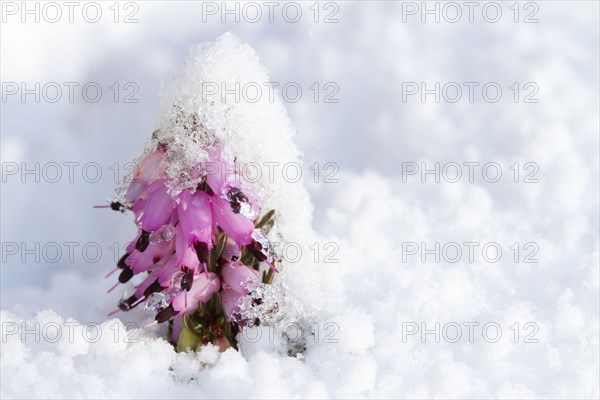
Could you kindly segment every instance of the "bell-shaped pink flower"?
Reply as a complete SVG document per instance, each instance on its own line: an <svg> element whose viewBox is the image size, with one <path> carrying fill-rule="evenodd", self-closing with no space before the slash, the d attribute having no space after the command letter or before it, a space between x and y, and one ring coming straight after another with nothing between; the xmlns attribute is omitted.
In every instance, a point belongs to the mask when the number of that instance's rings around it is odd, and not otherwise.
<svg viewBox="0 0 600 400"><path fill-rule="evenodd" d="M241 258L241 249L239 245L230 237L226 237L224 248L221 257L227 262L238 262Z"/></svg>
<svg viewBox="0 0 600 400"><path fill-rule="evenodd" d="M232 290L240 294L245 295L249 292L248 288L253 285L259 283L259 272L239 262L234 262L232 263L228 263L223 266L221 274L223 279L223 287L225 291Z"/></svg>
<svg viewBox="0 0 600 400"><path fill-rule="evenodd" d="M145 231L150 232L158 230L163 225L166 223L170 216L175 204L172 198L167 192L167 188L164 182L159 182L160 184L156 189L149 194L144 206L137 219L138 226Z"/></svg>
<svg viewBox="0 0 600 400"><path fill-rule="evenodd" d="M146 203L146 199L144 198L139 197L132 203L131 207L131 211L134 213L136 220L139 218L144 209Z"/></svg>
<svg viewBox="0 0 600 400"><path fill-rule="evenodd" d="M235 319L233 314L239 314L240 308L238 302L244 295L232 290L228 291L221 291L220 294L221 302L223 311L227 317L230 321Z"/></svg>
<svg viewBox="0 0 600 400"><path fill-rule="evenodd" d="M242 189L239 183L229 181L224 183L221 189L221 197L228 201L234 214L242 214L247 218L253 220L258 216L260 209L255 198L243 190Z"/></svg>
<svg viewBox="0 0 600 400"><path fill-rule="evenodd" d="M212 243L212 211L210 197L205 193L201 191L197 191L186 202L182 202L177 208L177 212L179 219L179 223L182 233L186 239L189 246L191 246L197 242Z"/></svg>
<svg viewBox="0 0 600 400"><path fill-rule="evenodd" d="M208 151L209 156L209 160L203 164L204 173L206 174L206 182L214 194L215 193L221 193L222 186L235 171L229 167L228 163L223 160L217 152L213 151Z"/></svg>
<svg viewBox="0 0 600 400"><path fill-rule="evenodd" d="M162 164L165 152L163 149L158 148L145 156L138 165L135 171L131 182L125 195L125 200L129 202L135 201L147 188L155 179L159 178L162 171Z"/></svg>
<svg viewBox="0 0 600 400"><path fill-rule="evenodd" d="M157 270L157 280L162 288L166 288L170 287L173 279L173 276L181 270L182 263L179 261L177 257L171 257L164 265L160 270Z"/></svg>
<svg viewBox="0 0 600 400"><path fill-rule="evenodd" d="M220 278L215 274L210 272L207 274L199 274L194 276L192 285L190 291L182 291L174 297L172 303L173 309L179 313L190 312L198 308L198 302L207 302L220 288Z"/></svg>
<svg viewBox="0 0 600 400"><path fill-rule="evenodd" d="M222 228L224 232L234 240L241 245L249 245L252 241L252 233L254 229L254 222L241 214L237 214L233 212L230 204L226 199L216 196L213 199L213 217L218 226Z"/></svg>
<svg viewBox="0 0 600 400"><path fill-rule="evenodd" d="M128 256L125 262L132 270L134 274L144 272L156 266L159 262L163 261L172 254L174 245L174 240L162 241L155 243L150 243L146 250L142 252L135 250Z"/></svg>
<svg viewBox="0 0 600 400"><path fill-rule="evenodd" d="M220 278L214 273L191 275L193 280L188 290L183 290L173 297L169 306L159 311L155 318L158 323L167 321L180 314L192 312L198 308L199 302L206 303L220 288Z"/></svg>

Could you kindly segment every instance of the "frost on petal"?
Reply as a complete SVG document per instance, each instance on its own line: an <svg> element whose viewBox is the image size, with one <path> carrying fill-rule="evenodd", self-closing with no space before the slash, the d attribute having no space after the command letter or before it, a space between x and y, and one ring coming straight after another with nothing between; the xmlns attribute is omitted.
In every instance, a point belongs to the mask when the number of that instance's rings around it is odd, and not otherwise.
<svg viewBox="0 0 600 400"><path fill-rule="evenodd" d="M175 204L171 196L167 192L167 187L162 183L152 192L148 196L148 198L137 220L139 226L144 230L149 232L158 230L163 225L166 223L170 216Z"/></svg>
<svg viewBox="0 0 600 400"><path fill-rule="evenodd" d="M254 222L243 215L234 213L229 202L221 197L217 197L213 199L213 216L216 223L224 230L226 234L230 236L238 243L242 245L246 245L252 242L252 233L254 229Z"/></svg>
<svg viewBox="0 0 600 400"><path fill-rule="evenodd" d="M258 271L248 267L240 262L236 262L234 263L228 263L223 266L221 272L223 280L224 286L227 285L227 288L242 294L248 294L248 287L255 285L259 282L259 276Z"/></svg>

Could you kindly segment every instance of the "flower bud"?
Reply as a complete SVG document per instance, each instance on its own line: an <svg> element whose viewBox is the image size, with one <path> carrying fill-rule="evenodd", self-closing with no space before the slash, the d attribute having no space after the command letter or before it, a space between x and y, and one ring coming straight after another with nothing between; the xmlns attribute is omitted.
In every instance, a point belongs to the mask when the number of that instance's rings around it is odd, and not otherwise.
<svg viewBox="0 0 600 400"><path fill-rule="evenodd" d="M189 200L186 205L182 202L178 207L177 212L182 233L186 239L189 246L193 245L196 242L200 242L207 243L211 242L212 230L212 211L209 197L205 192L197 191Z"/></svg>
<svg viewBox="0 0 600 400"><path fill-rule="evenodd" d="M249 293L248 287L259 282L259 276L258 271L248 267L240 262L235 262L233 263L228 263L224 265L221 272L225 291L229 289L241 294L245 295Z"/></svg>
<svg viewBox="0 0 600 400"><path fill-rule="evenodd" d="M240 299L245 296L235 291L232 290L228 291L220 291L221 301L223 311L229 320L235 320L235 314L239 314L240 308L238 304L237 304Z"/></svg>
<svg viewBox="0 0 600 400"><path fill-rule="evenodd" d="M198 302L206 302L220 289L220 279L216 274L212 273L205 274L203 273L194 276L194 281L190 290L188 291L182 291L173 298L172 305L175 310L180 313L185 312L190 312L198 308Z"/></svg>
<svg viewBox="0 0 600 400"><path fill-rule="evenodd" d="M159 182L160 184L157 188L148 195L148 198L142 210L137 219L138 225L144 230L149 232L158 230L161 226L165 224L169 218L174 206L174 201L168 193L167 188L164 182Z"/></svg>

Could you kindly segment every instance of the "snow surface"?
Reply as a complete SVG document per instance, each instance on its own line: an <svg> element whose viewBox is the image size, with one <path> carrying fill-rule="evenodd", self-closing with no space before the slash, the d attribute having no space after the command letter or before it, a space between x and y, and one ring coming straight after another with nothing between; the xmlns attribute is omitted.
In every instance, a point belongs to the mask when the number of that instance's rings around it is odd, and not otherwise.
<svg viewBox="0 0 600 400"><path fill-rule="evenodd" d="M111 398L281 397L530 398L599 398L599 358L598 131L598 59L597 21L580 17L598 14L597 4L544 7L545 24L534 27L493 25L482 27L474 41L497 40L499 57L516 53L507 67L539 82L544 89L541 103L528 108L521 105L402 104L396 91L402 79L433 76L443 80L438 69L453 48L473 63L445 65L447 78L500 67L492 54L488 60L470 58L464 41L470 31L393 24L379 31L368 24L384 21L393 4L370 8L354 3L343 8L347 23L337 31L311 30L322 71L341 71L338 81L345 92L345 115L337 107L311 109L305 102L295 106L269 102L228 104L227 137L234 144L228 153L242 160L301 160L285 108L293 110L292 121L315 136L296 135L302 149L324 155L323 160L340 160L339 184L306 184L295 183L275 182L263 200L278 210L282 235L307 247L312 243L337 242L339 263L313 263L310 256L286 266L277 280L288 287L290 319L305 327L318 325L319 337L307 335L306 351L298 357L277 329L271 341L268 327L260 328L261 339L253 343L257 328L242 339L240 353L230 350L222 354L210 345L197 354L177 354L161 337L164 327L125 332L124 323L144 324L148 317L140 310L105 321L117 298L105 294L104 265L93 265L93 270L19 265L3 267L2 298L1 397ZM193 51L184 68L167 79L161 95L162 111L182 93L195 93L201 79L260 81L269 79L254 50L229 34ZM506 167L516 161L536 160L540 165L539 185L467 183L441 184L402 183L399 160L494 160ZM497 262L422 263L414 259L402 263L401 242L461 242L472 240L503 243L507 255ZM56 220L43 219L44 225L65 226L64 231L49 231L60 241L69 239L65 231L80 232L85 239L132 236L130 223L124 216L88 217L92 210L56 203ZM26 185L7 198L3 187L2 239L19 241L45 230L20 226L27 210L17 206L32 196ZM457 343L416 335L402 341L406 323L425 324L431 330L436 322L463 326L463 338ZM3 129L2 159L25 160L38 136L7 135ZM515 264L507 248L512 242L534 241L540 245L539 264ZM276 71L285 71L284 55L292 53L281 40L262 45ZM523 343L525 330L516 344L510 327L518 322L521 328L530 321L537 324L536 343ZM73 145L65 127L40 140L52 148ZM503 335L497 343L484 340L480 327L491 321L501 326ZM129 146L129 158L140 152L144 139L139 132L130 132ZM89 322L101 323L98 343L83 338ZM21 335L25 327L39 332L35 324L47 328L45 339ZM298 47L297 64L309 63L310 46ZM178 21L170 34L178 36L196 21ZM467 340L465 322L477 322L473 344ZM80 137L84 149L104 142L103 131L99 141ZM165 8L150 9L150 16L161 22ZM356 44L355 53L343 52L345 40ZM52 344L54 326L62 327L61 339ZM169 65L156 53L156 70ZM87 129L89 120L74 120L79 129ZM290 34L291 47L305 36ZM406 56L397 58L396 46L403 46ZM19 79L15 69L7 69L9 79ZM354 128L371 134L351 137ZM108 122L98 130L119 130ZM255 33L241 29L240 36L254 37ZM31 270L46 278L36 283ZM104 117L85 114L98 124ZM335 326L334 342L326 339ZM157 125L169 119L162 112ZM108 138L118 144L119 132ZM526 58L534 51L537 64ZM330 33L338 42L323 40ZM82 195L77 202L95 200ZM64 323L73 329L72 339Z"/></svg>

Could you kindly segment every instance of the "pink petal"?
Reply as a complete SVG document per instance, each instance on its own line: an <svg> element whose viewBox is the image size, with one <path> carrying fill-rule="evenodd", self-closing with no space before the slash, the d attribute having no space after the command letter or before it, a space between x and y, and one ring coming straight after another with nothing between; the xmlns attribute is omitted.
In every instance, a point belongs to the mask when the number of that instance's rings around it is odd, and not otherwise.
<svg viewBox="0 0 600 400"><path fill-rule="evenodd" d="M241 214L234 214L228 201L220 197L215 196L213 199L213 217L216 222L223 230L228 235L238 243L241 245L246 245L252 242L252 233L254 229L254 222Z"/></svg>
<svg viewBox="0 0 600 400"><path fill-rule="evenodd" d="M224 286L227 285L232 290L244 295L248 294L248 286L259 282L259 275L257 271L248 267L240 262L236 262L234 263L228 263L223 266L222 271L222 275Z"/></svg>
<svg viewBox="0 0 600 400"><path fill-rule="evenodd" d="M244 296L234 291L224 292L226 291L221 291L220 294L221 298L222 308L228 319L231 320L234 313L239 313L241 308L237 304L238 300Z"/></svg>
<svg viewBox="0 0 600 400"><path fill-rule="evenodd" d="M167 222L174 207L174 202L170 195L167 192L167 187L162 183L157 189L150 193L142 211L138 218L138 225L144 230L148 232L156 231Z"/></svg>
<svg viewBox="0 0 600 400"><path fill-rule="evenodd" d="M151 183L151 182L159 177L162 171L162 162L165 154L164 150L158 149L151 152L143 158L137 167L131 182L125 195L125 200L129 202L135 201L146 189Z"/></svg>
<svg viewBox="0 0 600 400"><path fill-rule="evenodd" d="M183 315L177 315L179 316L175 316L172 320L173 321L172 330L172 341L176 343L178 342L179 336L180 333L183 328Z"/></svg>
<svg viewBox="0 0 600 400"><path fill-rule="evenodd" d="M144 252L140 252L135 249L126 260L126 264L132 269L134 274L146 271L156 266L156 264L162 261L172 253L173 247L173 240L169 241L163 241L156 243L151 243Z"/></svg>
<svg viewBox="0 0 600 400"><path fill-rule="evenodd" d="M171 305L178 313L187 312L191 312L197 308L199 302L206 302L220 289L220 279L215 273L208 273L208 277L206 274L199 274L194 277L194 281L191 290L188 292L185 291L181 292L174 297Z"/></svg>
<svg viewBox="0 0 600 400"><path fill-rule="evenodd" d="M186 202L182 202L177 209L181 230L187 241L190 246L197 242L212 243L212 213L209 196L205 192L198 191Z"/></svg>

